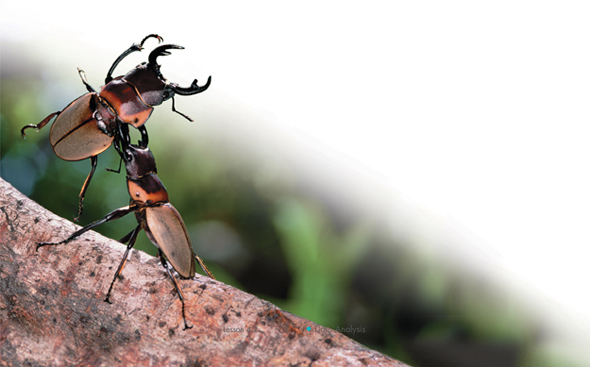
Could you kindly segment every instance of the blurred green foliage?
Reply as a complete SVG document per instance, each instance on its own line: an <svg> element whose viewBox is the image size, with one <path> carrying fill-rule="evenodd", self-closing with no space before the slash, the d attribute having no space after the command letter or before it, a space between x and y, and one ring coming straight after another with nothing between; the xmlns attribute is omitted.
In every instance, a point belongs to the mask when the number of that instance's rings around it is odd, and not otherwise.
<svg viewBox="0 0 590 367"><path fill-rule="evenodd" d="M359 223L346 229L342 236L336 233L326 214L316 202L288 197L278 202L273 222L279 232L279 236L284 249L288 266L293 278L287 302L277 303L295 314L301 315L321 325L336 328L339 324L342 328L342 316L345 311L347 292L350 287L351 277L359 262L360 256L367 247L369 236L367 227Z"/></svg>
<svg viewBox="0 0 590 367"><path fill-rule="evenodd" d="M436 259L411 251L412 239L396 239L381 225L379 213L367 215L350 206L342 217L342 206L335 209L328 198L305 189L304 178L286 162L278 162L276 157L243 147L230 147L233 143L225 137L202 133L200 127L217 123L215 114L193 116L197 122L191 124L172 112L166 105L157 110L148 123L150 146L157 160L158 172L170 195L171 202L183 216L197 252L220 280L274 302L282 308L324 326L333 328L358 327L364 331L347 335L363 343L416 366L445 365L435 358L440 345L449 356L455 354L455 366L484 364L470 363L463 351L470 346L486 349L511 365L555 366L554 358L542 357L536 346L537 325L511 301L485 290L488 285L475 279L466 279ZM49 70L42 73L28 60L23 60L21 69L2 68L0 118L0 175L25 194L60 216L70 219L77 213L77 195L90 168L90 161L64 162L54 155L48 141L49 126L37 133L30 131L27 141L20 138L20 130L25 124L36 123L50 113L62 108L85 91L73 76L67 84ZM106 172L105 167L116 168L120 161L112 148L99 156L99 166L87 193L81 224L86 224L129 202L124 175ZM97 228L104 236L120 239L135 226L133 215ZM136 248L155 255L155 249L144 235L140 235ZM198 96L182 100L184 105L201 103Z"/></svg>

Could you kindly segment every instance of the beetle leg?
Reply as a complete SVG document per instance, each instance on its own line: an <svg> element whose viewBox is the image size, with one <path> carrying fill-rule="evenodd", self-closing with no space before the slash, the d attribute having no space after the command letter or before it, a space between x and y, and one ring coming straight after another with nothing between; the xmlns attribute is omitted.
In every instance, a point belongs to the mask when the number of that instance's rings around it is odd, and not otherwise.
<svg viewBox="0 0 590 367"><path fill-rule="evenodd" d="M194 254L195 259L205 273L212 279L216 279L209 270L200 257L196 254Z"/></svg>
<svg viewBox="0 0 590 367"><path fill-rule="evenodd" d="M112 131L109 131L109 129L107 125L102 118L98 112L99 111L95 111L93 114L93 118L98 122L96 124L98 129L104 134L110 137L114 136L113 135Z"/></svg>
<svg viewBox="0 0 590 367"><path fill-rule="evenodd" d="M129 145L130 143L129 126L130 125L122 122L120 122L117 124L119 128L119 143L121 144L120 149L125 150L125 147Z"/></svg>
<svg viewBox="0 0 590 367"><path fill-rule="evenodd" d="M119 121L117 124L117 132L115 135L115 140L113 144L121 159L120 166L117 172L120 172L121 163L125 158L125 152L130 143L129 128L128 124ZM110 172L114 170L108 169Z"/></svg>
<svg viewBox="0 0 590 367"><path fill-rule="evenodd" d="M107 171L113 172L120 173L121 168L124 157L124 151L123 153L124 148L119 138L116 138L114 143L113 145L120 157L119 166L117 170L109 169L111 168L106 168Z"/></svg>
<svg viewBox="0 0 590 367"><path fill-rule="evenodd" d="M90 156L91 164L91 170L85 181L79 194L79 205L78 216L74 217L74 221L78 222L80 217L82 214L84 197L87 189L91 180L96 169L97 163L97 158L96 156L92 156L91 158Z"/></svg>
<svg viewBox="0 0 590 367"><path fill-rule="evenodd" d="M94 89L88 82L84 71L82 69L78 68L79 75L83 83L86 87L89 92L92 93L98 94Z"/></svg>
<svg viewBox="0 0 590 367"><path fill-rule="evenodd" d="M140 51L143 49L143 45L147 39L152 38L157 38L160 44L164 39L156 34L151 34L147 36L138 44L135 43L131 46L118 57L112 65L107 74L105 80L105 84L107 84L113 80L112 73L113 75L114 70L122 60L130 54L134 52Z"/></svg>
<svg viewBox="0 0 590 367"><path fill-rule="evenodd" d="M109 298L115 282L120 275L124 266L125 266L129 253L131 249L134 245L136 241L138 233L141 229L141 225L138 226L119 241L119 242L124 243L128 242L126 250L122 260L112 281L109 288L104 301L108 303L112 303Z"/></svg>
<svg viewBox="0 0 590 367"><path fill-rule="evenodd" d="M118 219L138 209L134 206L127 206L115 210L109 213L101 219L91 223L87 225L79 230L75 232L67 238L59 242L41 242L37 243L37 250L41 247L49 245L55 245L66 244L89 230L98 226L106 222Z"/></svg>
<svg viewBox="0 0 590 367"><path fill-rule="evenodd" d="M175 100L173 96L172 99L172 111L177 113L179 114L191 122L195 121L194 120L188 116L175 109Z"/></svg>
<svg viewBox="0 0 590 367"><path fill-rule="evenodd" d="M156 34L151 34L147 36L140 42L140 47L142 47L146 40L150 38L157 38L159 43L163 42L163 38Z"/></svg>
<svg viewBox="0 0 590 367"><path fill-rule="evenodd" d="M159 248L158 251L159 257L163 266L166 270L173 283L178 294L182 305L182 315L184 323L184 330L192 328L192 326L188 326L187 322L186 322L184 297L182 292L176 280L176 279L171 272L166 260L164 257L163 253Z"/></svg>
<svg viewBox="0 0 590 367"><path fill-rule="evenodd" d="M23 139L26 139L26 135L25 130L29 128L33 128L37 129L37 131L42 128L54 117L58 116L62 111L58 111L51 114L44 119L44 120L37 124L29 124L25 126L21 129L21 135Z"/></svg>

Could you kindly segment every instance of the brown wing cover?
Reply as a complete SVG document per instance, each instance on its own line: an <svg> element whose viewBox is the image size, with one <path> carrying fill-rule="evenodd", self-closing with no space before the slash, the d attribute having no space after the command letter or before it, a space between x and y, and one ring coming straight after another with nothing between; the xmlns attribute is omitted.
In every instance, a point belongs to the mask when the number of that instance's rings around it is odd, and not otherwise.
<svg viewBox="0 0 590 367"><path fill-rule="evenodd" d="M185 225L178 211L169 203L158 206L145 208L145 213L146 223L148 228L144 228L152 241L155 241L154 245L161 249L175 270L184 278L192 278L195 274L195 265L192 247Z"/></svg>
<svg viewBox="0 0 590 367"><path fill-rule="evenodd" d="M92 93L88 93L75 100L63 110L52 125L50 133L50 142L57 156L62 159L68 161L76 161L88 158L99 154L106 150L111 144L114 138L103 133L97 126L97 121L93 117L94 108L91 107L97 105L96 94Z"/></svg>

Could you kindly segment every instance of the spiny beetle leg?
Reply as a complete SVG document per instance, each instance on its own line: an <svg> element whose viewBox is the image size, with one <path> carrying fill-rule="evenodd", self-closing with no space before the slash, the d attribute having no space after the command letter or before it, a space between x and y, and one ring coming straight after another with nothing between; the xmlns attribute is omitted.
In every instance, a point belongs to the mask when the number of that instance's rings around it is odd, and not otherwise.
<svg viewBox="0 0 590 367"><path fill-rule="evenodd" d="M192 326L188 326L186 319L185 312L185 306L184 297L182 292L174 276L171 272L166 260L164 257L163 253L159 248L158 251L159 257L163 266L166 270L175 287L180 299L182 307L182 316L184 324L183 330L190 329L192 328Z"/></svg>
<svg viewBox="0 0 590 367"><path fill-rule="evenodd" d="M84 183L79 194L79 205L78 216L74 217L74 221L78 222L82 214L84 197L87 189L96 169L97 165L97 158L96 156L92 156L91 158L90 156L91 164L91 170Z"/></svg>
<svg viewBox="0 0 590 367"><path fill-rule="evenodd" d="M196 254L194 254L195 259L205 273L212 279L216 279L209 270L200 257Z"/></svg>
<svg viewBox="0 0 590 367"><path fill-rule="evenodd" d="M136 241L138 233L141 229L140 224L138 226L119 241L119 242L124 243L128 241L127 247L124 256L111 283L105 298L104 301L110 304L113 304L110 300L110 295L113 288L115 282L117 278L119 278L123 268L125 266L129 253L131 249L134 245Z"/></svg>
<svg viewBox="0 0 590 367"><path fill-rule="evenodd" d="M38 242L36 246L36 251L38 251L40 247L52 245L58 245L66 243L70 240L68 239L66 239L66 240L58 242Z"/></svg>
<svg viewBox="0 0 590 367"><path fill-rule="evenodd" d="M93 228L98 226L106 222L118 219L126 215L131 212L135 211L137 209L135 207L127 206L114 210L106 215L105 217L89 224L79 230L75 232L66 239L62 241L58 242L43 242L37 243L37 248L49 245L55 245L64 244L69 242Z"/></svg>
<svg viewBox="0 0 590 367"><path fill-rule="evenodd" d="M62 111L58 111L51 114L44 119L44 120L37 124L29 124L25 126L21 129L21 135L23 139L26 139L26 135L25 130L29 128L34 128L38 131L43 127L54 117L58 116Z"/></svg>
<svg viewBox="0 0 590 367"><path fill-rule="evenodd" d="M157 38L159 43L163 42L163 38L156 34L150 34L143 39L139 44L135 43L122 53L114 62L109 70L105 79L105 84L107 84L114 79L113 78L112 75L115 69L122 60L130 54L134 52L141 51L143 48L143 44L150 38Z"/></svg>
<svg viewBox="0 0 590 367"><path fill-rule="evenodd" d="M78 68L79 75L83 83L86 87L89 93L93 93L98 94L94 88L88 83L84 70Z"/></svg>

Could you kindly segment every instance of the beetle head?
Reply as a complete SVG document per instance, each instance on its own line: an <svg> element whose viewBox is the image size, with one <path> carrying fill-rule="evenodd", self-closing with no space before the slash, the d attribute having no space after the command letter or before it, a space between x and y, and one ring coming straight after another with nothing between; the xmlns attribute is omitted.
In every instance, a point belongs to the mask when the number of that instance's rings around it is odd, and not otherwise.
<svg viewBox="0 0 590 367"><path fill-rule="evenodd" d="M148 147L142 148L133 144L125 145L124 152L124 157L127 175L131 177L138 178L150 173L157 173L155 158Z"/></svg>
<svg viewBox="0 0 590 367"><path fill-rule="evenodd" d="M149 55L148 62L139 65L123 77L123 79L135 86L143 102L149 106L156 106L169 99L173 99L173 111L180 114L189 120L192 121L189 117L175 110L174 105L174 94L185 95L193 95L207 90L211 82L211 77L209 77L205 85L199 86L196 78L189 87L182 87L175 83L168 82L161 73L160 66L157 62L157 57L170 55L169 49L184 49L184 47L170 44L167 44L156 47Z"/></svg>

